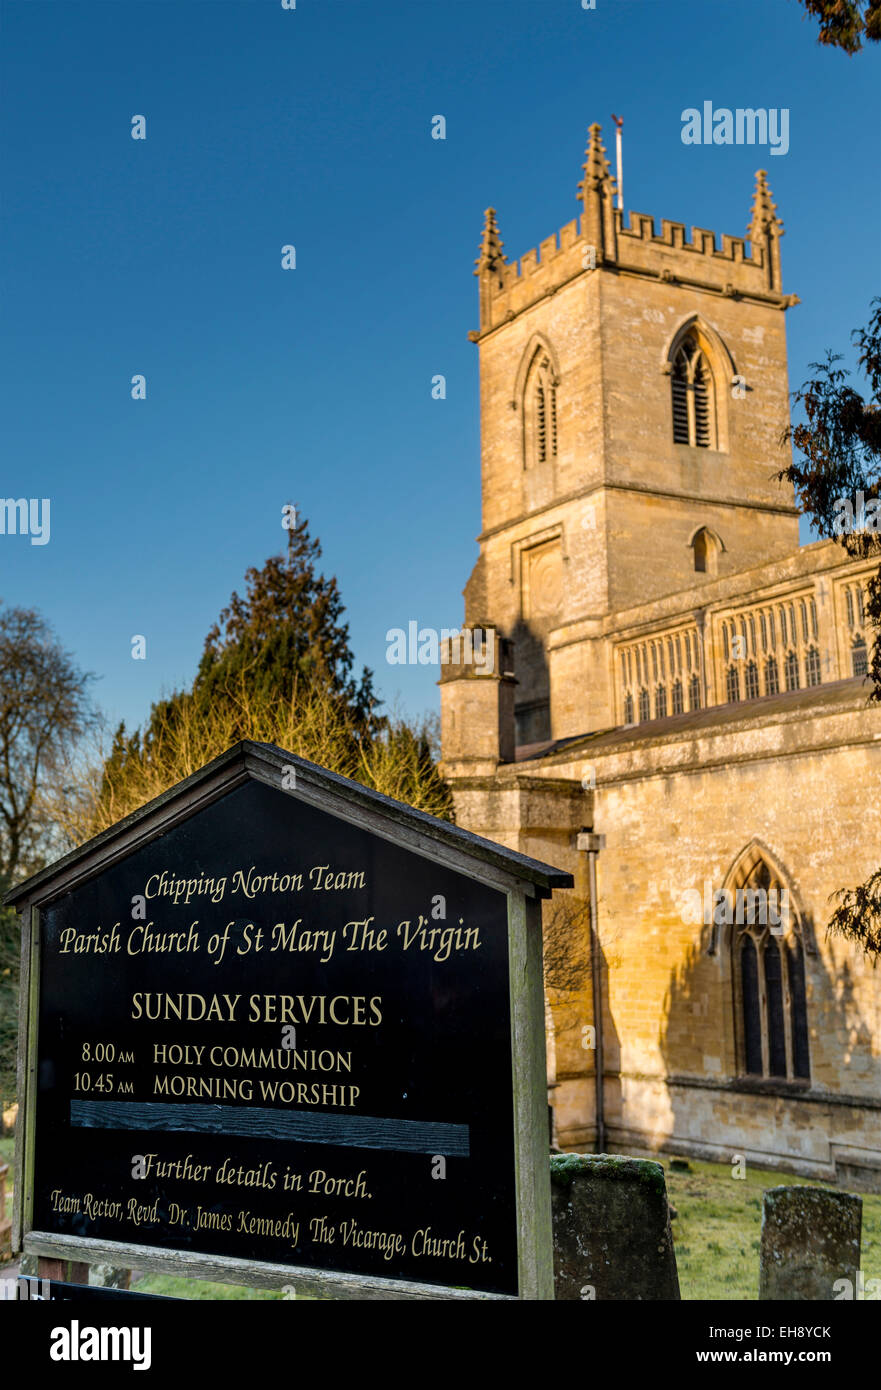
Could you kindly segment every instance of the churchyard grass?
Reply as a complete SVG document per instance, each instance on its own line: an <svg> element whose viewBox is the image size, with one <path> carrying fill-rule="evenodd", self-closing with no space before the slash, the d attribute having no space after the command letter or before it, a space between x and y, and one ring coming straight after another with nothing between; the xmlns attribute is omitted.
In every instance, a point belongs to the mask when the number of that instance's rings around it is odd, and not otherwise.
<svg viewBox="0 0 881 1390"><path fill-rule="evenodd" d="M831 1185L748 1165L743 1179L733 1178L731 1166L689 1159L690 1172L671 1171L668 1155L661 1159L664 1165L669 1200L679 1215L671 1222L682 1298L692 1300L756 1300L758 1295L759 1257L763 1191L775 1186L804 1184L823 1188ZM881 1278L881 1195L863 1194L862 1253L861 1265L864 1281Z"/></svg>
<svg viewBox="0 0 881 1390"><path fill-rule="evenodd" d="M133 1291L180 1299L205 1300L285 1300L286 1296L281 1291L256 1289L182 1277L151 1274L132 1282Z"/></svg>

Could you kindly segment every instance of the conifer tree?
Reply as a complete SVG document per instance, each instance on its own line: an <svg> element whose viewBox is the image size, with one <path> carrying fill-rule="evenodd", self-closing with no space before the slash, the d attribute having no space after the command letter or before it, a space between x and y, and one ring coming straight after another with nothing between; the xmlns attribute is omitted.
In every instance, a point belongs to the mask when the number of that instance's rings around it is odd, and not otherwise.
<svg viewBox="0 0 881 1390"><path fill-rule="evenodd" d="M311 687L320 684L346 705L358 728L368 732L379 727L371 672L365 667L358 683L351 676L353 657L350 649L348 625L341 621L344 609L335 578L327 579L315 569L321 554L320 541L311 539L305 518L288 531L287 553L269 558L260 570L252 566L246 573L246 596L235 593L208 635L193 690L197 705L216 700L242 672L256 697L289 689L294 679Z"/></svg>
<svg viewBox="0 0 881 1390"><path fill-rule="evenodd" d="M69 838L76 843L104 829L199 768L242 738L271 742L413 806L452 821L452 796L437 768L437 731L426 721L419 724L380 715L371 672L365 667L358 682L352 677L353 658L337 581L319 573L320 543L310 537L305 519L290 529L287 551L246 572L244 596L236 591L207 636L193 686L154 703L144 728L131 733L119 725L94 787L84 788L82 800L55 808Z"/></svg>

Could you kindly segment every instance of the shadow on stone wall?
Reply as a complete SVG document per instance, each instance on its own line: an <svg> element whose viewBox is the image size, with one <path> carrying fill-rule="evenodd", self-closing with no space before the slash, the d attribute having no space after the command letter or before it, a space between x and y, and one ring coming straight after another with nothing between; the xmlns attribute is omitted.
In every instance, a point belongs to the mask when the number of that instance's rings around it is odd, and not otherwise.
<svg viewBox="0 0 881 1390"><path fill-rule="evenodd" d="M810 1083L807 1087L791 1078L750 1076L740 1067L742 1023L736 1016L735 956L724 937L718 947L719 955L708 955L709 931L704 927L701 941L691 945L684 959L672 971L665 996L660 1031L660 1047L666 1075L717 1083L728 1092L740 1085L738 1100L748 1110L752 1102L749 1093L779 1097L771 1148L776 1155L784 1152L795 1161L809 1157L797 1139L804 1130L804 1111L798 1125L794 1116L800 1092L819 1085L837 1094L870 1093L872 1030L859 999L860 981L847 957L835 966L818 950L805 956ZM722 1136L695 1132L696 1121L687 1093L668 1089L672 1120L670 1138L713 1146ZM758 1127L749 1144L744 1134L739 1147L762 1148ZM814 1162L826 1160L825 1142L812 1157ZM791 1102L792 1125L786 1125L787 1100ZM823 1119L824 1139L831 1137ZM839 1065L829 1064L837 1052ZM846 1143L846 1125L839 1132Z"/></svg>
<svg viewBox="0 0 881 1390"><path fill-rule="evenodd" d="M543 919L545 987L554 1018L554 1039L557 1083L588 1080L590 1091L589 1108L580 1123L588 1129L595 1124L596 1021L594 1017L588 900L568 891L546 906ZM612 942L612 961L600 944L606 1123L618 1123L621 1107L620 1073L621 1043L609 1003L609 968L615 964ZM570 1128L564 1121L564 1131Z"/></svg>
<svg viewBox="0 0 881 1390"><path fill-rule="evenodd" d="M519 746L545 741L551 738L550 715L550 679L545 647L546 638L553 624L552 620L525 620L520 618L509 635L515 643L517 686L515 700L516 724L516 741Z"/></svg>

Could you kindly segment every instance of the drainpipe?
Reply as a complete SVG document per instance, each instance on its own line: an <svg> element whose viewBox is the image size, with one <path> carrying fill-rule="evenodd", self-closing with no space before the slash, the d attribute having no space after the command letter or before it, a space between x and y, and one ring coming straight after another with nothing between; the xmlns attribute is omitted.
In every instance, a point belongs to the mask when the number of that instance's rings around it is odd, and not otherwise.
<svg viewBox="0 0 881 1390"><path fill-rule="evenodd" d="M592 998L595 1034L595 1101L596 1123L596 1151L603 1154L606 1150L606 1132L604 1106L604 1056L603 1041L601 959L599 947L596 862L599 851L605 847L605 837L585 830L577 835L576 848L587 853L589 886Z"/></svg>

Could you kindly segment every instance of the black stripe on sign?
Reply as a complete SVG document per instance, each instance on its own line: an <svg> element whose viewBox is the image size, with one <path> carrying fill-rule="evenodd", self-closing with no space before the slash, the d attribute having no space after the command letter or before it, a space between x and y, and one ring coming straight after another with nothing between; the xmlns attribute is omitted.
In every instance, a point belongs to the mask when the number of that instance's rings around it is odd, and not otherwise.
<svg viewBox="0 0 881 1390"><path fill-rule="evenodd" d="M259 1107L76 1100L70 1102L71 1127L152 1131L159 1130L230 1135L361 1148L467 1157L471 1156L468 1125L344 1115L332 1113L310 1114Z"/></svg>

